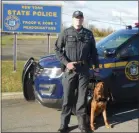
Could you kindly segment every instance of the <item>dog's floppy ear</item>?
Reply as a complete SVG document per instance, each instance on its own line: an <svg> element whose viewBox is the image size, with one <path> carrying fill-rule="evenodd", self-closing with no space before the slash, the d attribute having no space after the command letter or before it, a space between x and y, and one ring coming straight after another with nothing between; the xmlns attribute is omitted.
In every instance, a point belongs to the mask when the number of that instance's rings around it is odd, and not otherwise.
<svg viewBox="0 0 139 133"><path fill-rule="evenodd" d="M104 84L105 86L104 82L100 82L102 88L104 88Z"/></svg>
<svg viewBox="0 0 139 133"><path fill-rule="evenodd" d="M107 84L103 84L104 90L104 97L108 98L109 97L109 93L108 86Z"/></svg>
<svg viewBox="0 0 139 133"><path fill-rule="evenodd" d="M97 94L94 88L94 92L93 97L96 101L98 98L97 99Z"/></svg>
<svg viewBox="0 0 139 133"><path fill-rule="evenodd" d="M100 83L97 83L94 89L93 98L96 100L98 100L98 97L97 92L96 92L98 87L100 87Z"/></svg>

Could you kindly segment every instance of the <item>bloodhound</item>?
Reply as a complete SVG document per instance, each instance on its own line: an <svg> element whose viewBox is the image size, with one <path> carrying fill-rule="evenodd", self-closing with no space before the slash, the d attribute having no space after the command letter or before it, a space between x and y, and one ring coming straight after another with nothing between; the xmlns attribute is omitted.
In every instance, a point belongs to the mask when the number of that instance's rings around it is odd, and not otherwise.
<svg viewBox="0 0 139 133"><path fill-rule="evenodd" d="M98 82L95 87L94 90L93 94L93 98L91 102L91 111L90 124L91 130L95 130L94 121L96 116L97 116L102 113L103 115L103 117L106 128L111 128L111 127L108 122L107 117L106 109L108 97L107 93L108 95L108 89L105 87L104 82Z"/></svg>

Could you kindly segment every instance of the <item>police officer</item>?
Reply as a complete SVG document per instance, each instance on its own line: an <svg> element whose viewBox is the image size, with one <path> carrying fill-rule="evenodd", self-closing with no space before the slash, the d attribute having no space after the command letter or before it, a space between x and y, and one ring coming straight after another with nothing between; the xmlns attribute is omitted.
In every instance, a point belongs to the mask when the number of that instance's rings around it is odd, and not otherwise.
<svg viewBox="0 0 139 133"><path fill-rule="evenodd" d="M89 69L91 65L92 67L92 62L95 66L95 71L99 73L99 65L97 51L95 46L95 42L94 37L91 31L83 27L83 23L84 17L82 12L80 11L75 11L72 17L73 21L73 25L70 27L64 30L59 36L57 40L55 45L55 49L57 57L60 61L65 67L65 71L62 80L64 94L63 101L61 117L61 125L59 129L60 132L64 132L68 129L68 125L70 121L71 114L73 105L76 102L76 113L78 121L78 127L82 132L86 132L88 130L86 122L86 118L87 94L87 88L89 81ZM72 99L74 99L74 92L76 88L77 90L77 102Z"/></svg>

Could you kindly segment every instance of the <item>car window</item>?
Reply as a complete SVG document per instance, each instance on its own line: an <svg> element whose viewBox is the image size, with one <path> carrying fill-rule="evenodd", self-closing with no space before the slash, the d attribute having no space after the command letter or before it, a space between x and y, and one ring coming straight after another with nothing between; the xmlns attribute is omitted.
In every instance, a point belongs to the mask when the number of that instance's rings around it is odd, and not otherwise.
<svg viewBox="0 0 139 133"><path fill-rule="evenodd" d="M120 32L116 32L110 35L104 39L102 41L98 42L97 47L105 48L106 49L117 48L118 47L130 38L135 34L131 33L126 33L119 31Z"/></svg>
<svg viewBox="0 0 139 133"><path fill-rule="evenodd" d="M123 49L119 52L120 56L124 57L125 56L134 56L139 55L139 37L138 35L135 39L130 42L123 48L121 48Z"/></svg>
<svg viewBox="0 0 139 133"><path fill-rule="evenodd" d="M121 30L116 32L115 32L106 37L100 41L98 42L96 46L98 51L98 54L101 58L102 55L103 58L104 54L104 50L107 49L115 49L119 47L120 46L129 39L136 34L131 32L126 32Z"/></svg>
<svg viewBox="0 0 139 133"><path fill-rule="evenodd" d="M124 42L130 38L132 36L129 34L122 34L124 35L119 35L115 36L106 42L107 45L103 46L108 49L115 48L119 47L122 43L123 45L123 41Z"/></svg>

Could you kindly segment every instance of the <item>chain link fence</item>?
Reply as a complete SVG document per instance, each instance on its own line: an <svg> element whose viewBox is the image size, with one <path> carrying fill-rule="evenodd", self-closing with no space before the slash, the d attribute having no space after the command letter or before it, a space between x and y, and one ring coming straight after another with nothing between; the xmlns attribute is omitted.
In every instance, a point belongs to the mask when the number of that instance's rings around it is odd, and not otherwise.
<svg viewBox="0 0 139 133"><path fill-rule="evenodd" d="M34 57L35 59L39 59L40 57L48 55L48 36L46 35L27 35L23 34L25 35L17 35L17 60L26 60L31 57ZM14 35L4 35L6 36L2 36L2 60L13 60L13 47L14 39ZM50 54L53 54L54 52L55 42L57 38L57 36L50 36Z"/></svg>

